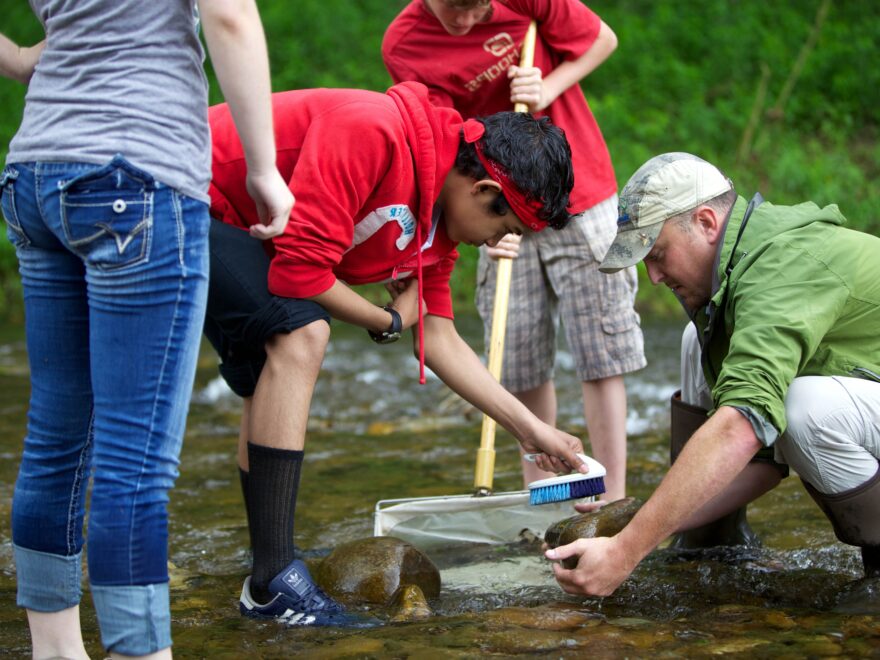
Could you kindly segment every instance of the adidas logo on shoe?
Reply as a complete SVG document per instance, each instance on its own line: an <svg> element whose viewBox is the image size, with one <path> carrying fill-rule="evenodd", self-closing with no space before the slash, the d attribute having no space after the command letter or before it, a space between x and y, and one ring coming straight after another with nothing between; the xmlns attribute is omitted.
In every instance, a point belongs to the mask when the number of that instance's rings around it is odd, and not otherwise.
<svg viewBox="0 0 880 660"><path fill-rule="evenodd" d="M309 586L300 574L294 571L291 571L283 575L282 579L293 591L301 596L307 592Z"/></svg>

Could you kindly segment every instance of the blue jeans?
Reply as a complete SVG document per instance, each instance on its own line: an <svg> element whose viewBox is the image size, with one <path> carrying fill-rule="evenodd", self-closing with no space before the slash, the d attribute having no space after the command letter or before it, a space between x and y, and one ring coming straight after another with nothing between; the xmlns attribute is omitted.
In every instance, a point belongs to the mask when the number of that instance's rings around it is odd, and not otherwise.
<svg viewBox="0 0 880 660"><path fill-rule="evenodd" d="M105 648L124 654L143 655L171 645L167 581L167 500L178 473L179 455L192 388L207 291L209 215L206 204L180 194L118 156L106 165L46 162L9 165L0 179L0 195L9 238L17 252L23 286L32 391L22 459L14 493L12 527L20 606L42 612L56 612L79 604L85 495L90 474L93 480L88 529L89 578Z"/></svg>

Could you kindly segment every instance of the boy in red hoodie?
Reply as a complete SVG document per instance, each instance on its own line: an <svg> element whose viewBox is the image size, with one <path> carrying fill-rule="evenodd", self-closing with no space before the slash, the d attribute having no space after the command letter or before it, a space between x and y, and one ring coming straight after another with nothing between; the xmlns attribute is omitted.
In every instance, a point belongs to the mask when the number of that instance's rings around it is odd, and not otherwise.
<svg viewBox="0 0 880 660"><path fill-rule="evenodd" d="M623 375L646 366L643 339L634 303L636 287L635 267L608 276L597 269L612 242L617 226L616 182L608 149L580 85L615 49L618 41L612 29L580 0L411 0L387 28L382 45L383 60L394 82L417 81L427 85L433 103L456 108L466 119L509 109L514 102L526 103L533 114L547 117L565 131L571 146L575 177L570 210L575 216L565 231L523 237L512 270L502 383L538 416L550 425L556 425L556 394L553 378L559 320L581 384L584 416L594 457L607 468L605 500L625 497L626 455L626 393ZM481 249L477 277L476 302L484 323L486 341L491 336L497 257L511 255L505 248L515 237ZM518 54L530 21L538 23L533 67L521 67ZM534 464L522 459L524 483L547 477Z"/></svg>
<svg viewBox="0 0 880 660"><path fill-rule="evenodd" d="M542 422L496 382L454 328L449 284L458 242L493 245L508 233L523 234L564 227L573 180L570 151L563 133L544 119L508 112L465 122L455 110L431 106L425 86L405 82L384 94L357 90L302 90L273 95L278 169L288 180L296 202L284 234L261 245L242 230L259 222L257 210L246 191L243 153L226 105L211 108L213 156L211 266L206 333L222 358L221 374L244 402L238 457L253 549L253 571L241 590L240 611L249 617L281 619L292 625L345 625L353 620L312 582L302 561L294 559L293 522L310 400L329 337L330 316L363 327L380 344L397 340L402 330L415 326L414 345L423 371L425 363L452 389L510 431L528 452L540 452L542 468L556 471L585 470L575 453L583 451L579 440ZM353 291L348 285L385 281L393 302L380 308Z"/></svg>

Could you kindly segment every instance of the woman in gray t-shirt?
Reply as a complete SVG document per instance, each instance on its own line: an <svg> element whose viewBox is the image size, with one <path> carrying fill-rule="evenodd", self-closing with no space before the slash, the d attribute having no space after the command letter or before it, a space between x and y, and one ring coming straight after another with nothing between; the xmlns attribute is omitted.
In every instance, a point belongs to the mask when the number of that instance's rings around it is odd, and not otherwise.
<svg viewBox="0 0 880 660"><path fill-rule="evenodd" d="M30 0L46 32L45 43L23 50L4 37L0 42L0 74L29 82L22 124L11 143L0 183L4 218L20 264L24 294L32 392L22 460L14 493L12 532L18 584L18 604L27 610L35 657L87 657L79 624L79 611L85 494L90 474L93 478L88 534L89 579L104 646L109 652L134 656L170 657L171 644L167 564L167 499L175 479L203 319L207 285L208 184L210 177L210 149L207 122L207 88L199 39L196 0L77 0ZM235 117L247 155L249 186L266 223L251 232L261 238L281 232L294 200L275 168L268 68L264 38L254 0L199 0L198 5L213 63Z"/></svg>

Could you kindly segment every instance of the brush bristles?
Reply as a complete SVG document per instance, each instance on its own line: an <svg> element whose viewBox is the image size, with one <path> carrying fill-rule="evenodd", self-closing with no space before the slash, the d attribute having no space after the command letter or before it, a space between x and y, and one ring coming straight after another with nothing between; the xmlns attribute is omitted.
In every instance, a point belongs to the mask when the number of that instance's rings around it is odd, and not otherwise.
<svg viewBox="0 0 880 660"><path fill-rule="evenodd" d="M530 493L530 505L538 505L588 497L600 494L605 492L604 477L599 477L591 478L537 488L533 488Z"/></svg>

